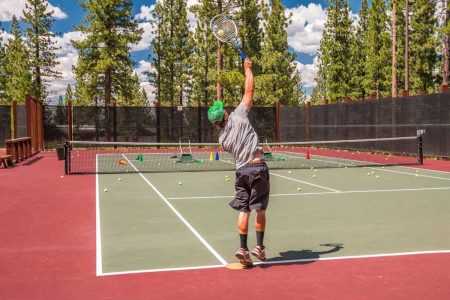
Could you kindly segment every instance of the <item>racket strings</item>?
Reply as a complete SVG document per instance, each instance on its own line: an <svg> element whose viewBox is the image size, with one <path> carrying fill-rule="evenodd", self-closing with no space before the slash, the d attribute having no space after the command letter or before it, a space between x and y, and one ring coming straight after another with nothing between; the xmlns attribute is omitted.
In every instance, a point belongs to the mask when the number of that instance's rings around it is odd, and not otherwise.
<svg viewBox="0 0 450 300"><path fill-rule="evenodd" d="M224 16L219 16L219 17L213 20L211 24L212 29L215 36L220 40L226 42L232 41L232 40L236 39L238 33L237 32L237 28L234 22L230 19ZM221 31L220 33L218 32Z"/></svg>

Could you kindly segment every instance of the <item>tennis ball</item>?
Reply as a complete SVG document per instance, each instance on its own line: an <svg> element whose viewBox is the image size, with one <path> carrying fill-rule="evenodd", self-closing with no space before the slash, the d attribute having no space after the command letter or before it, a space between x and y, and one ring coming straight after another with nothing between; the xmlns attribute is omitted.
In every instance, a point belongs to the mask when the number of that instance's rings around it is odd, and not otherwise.
<svg viewBox="0 0 450 300"><path fill-rule="evenodd" d="M109 191L105 188L104 191L105 192Z"/></svg>
<svg viewBox="0 0 450 300"><path fill-rule="evenodd" d="M64 177L62 174L61 176L60 176L62 180Z"/></svg>
<svg viewBox="0 0 450 300"><path fill-rule="evenodd" d="M297 191L301 191L301 188L299 187L298 186Z"/></svg>
<svg viewBox="0 0 450 300"><path fill-rule="evenodd" d="M224 34L224 30L220 29L220 31L219 29L217 33L218 35L218 36L222 37Z"/></svg>
<svg viewBox="0 0 450 300"><path fill-rule="evenodd" d="M374 174L374 171L371 171L371 174Z"/></svg>
<svg viewBox="0 0 450 300"><path fill-rule="evenodd" d="M372 174L370 172L366 174L369 176Z"/></svg>
<svg viewBox="0 0 450 300"><path fill-rule="evenodd" d="M376 178L379 179L381 177L377 175Z"/></svg>
<svg viewBox="0 0 450 300"><path fill-rule="evenodd" d="M123 180L120 178L118 178L118 181L121 182Z"/></svg>
<svg viewBox="0 0 450 300"><path fill-rule="evenodd" d="M288 174L292 174L292 171L288 171Z"/></svg>
<svg viewBox="0 0 450 300"><path fill-rule="evenodd" d="M229 181L230 179L231 178L226 178L226 181Z"/></svg>
<svg viewBox="0 0 450 300"><path fill-rule="evenodd" d="M315 168L314 172L317 173L318 172Z"/></svg>
<svg viewBox="0 0 450 300"><path fill-rule="evenodd" d="M313 178L316 178L316 175L314 173Z"/></svg>
<svg viewBox="0 0 450 300"><path fill-rule="evenodd" d="M417 174L415 174L415 177L419 177L419 175Z"/></svg>
<svg viewBox="0 0 450 300"><path fill-rule="evenodd" d="M416 173L419 173L419 170L416 170Z"/></svg>
<svg viewBox="0 0 450 300"><path fill-rule="evenodd" d="M178 185L182 185L182 182L180 181L179 180Z"/></svg>

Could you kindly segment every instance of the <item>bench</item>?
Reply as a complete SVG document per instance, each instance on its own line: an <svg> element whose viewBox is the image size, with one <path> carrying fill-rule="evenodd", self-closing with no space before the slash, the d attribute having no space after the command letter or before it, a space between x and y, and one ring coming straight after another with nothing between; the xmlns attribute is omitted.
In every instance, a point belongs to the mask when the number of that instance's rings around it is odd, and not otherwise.
<svg viewBox="0 0 450 300"><path fill-rule="evenodd" d="M12 157L11 155L0 155L0 167L3 164L5 168L8 168L9 166L13 166Z"/></svg>
<svg viewBox="0 0 450 300"><path fill-rule="evenodd" d="M24 138L19 138L15 139L5 140L6 152L7 155L11 156L11 160L16 163L20 162L32 156L33 155L32 151L32 147L31 138L29 137L22 137Z"/></svg>

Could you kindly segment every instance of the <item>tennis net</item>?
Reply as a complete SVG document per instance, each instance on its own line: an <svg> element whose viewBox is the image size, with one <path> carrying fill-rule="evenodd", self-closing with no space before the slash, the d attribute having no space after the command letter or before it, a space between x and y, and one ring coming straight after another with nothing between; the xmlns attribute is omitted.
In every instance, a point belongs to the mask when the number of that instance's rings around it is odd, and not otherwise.
<svg viewBox="0 0 450 300"><path fill-rule="evenodd" d="M100 173L134 173L167 172L222 171L235 169L235 160L216 143L192 143L188 142L172 143L145 143L72 141L65 144L65 168L66 174ZM304 142L268 143L260 143L264 151L264 158L270 169L333 168L421 164L423 161L421 136L389 138Z"/></svg>

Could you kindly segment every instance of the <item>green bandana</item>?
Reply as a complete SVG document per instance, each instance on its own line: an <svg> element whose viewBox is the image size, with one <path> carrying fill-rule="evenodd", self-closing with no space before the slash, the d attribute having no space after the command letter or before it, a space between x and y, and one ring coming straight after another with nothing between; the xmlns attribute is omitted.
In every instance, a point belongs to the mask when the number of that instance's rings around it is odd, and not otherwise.
<svg viewBox="0 0 450 300"><path fill-rule="evenodd" d="M222 101L216 101L213 106L210 107L208 111L208 119L213 123L221 123L223 119L224 114L223 103Z"/></svg>

